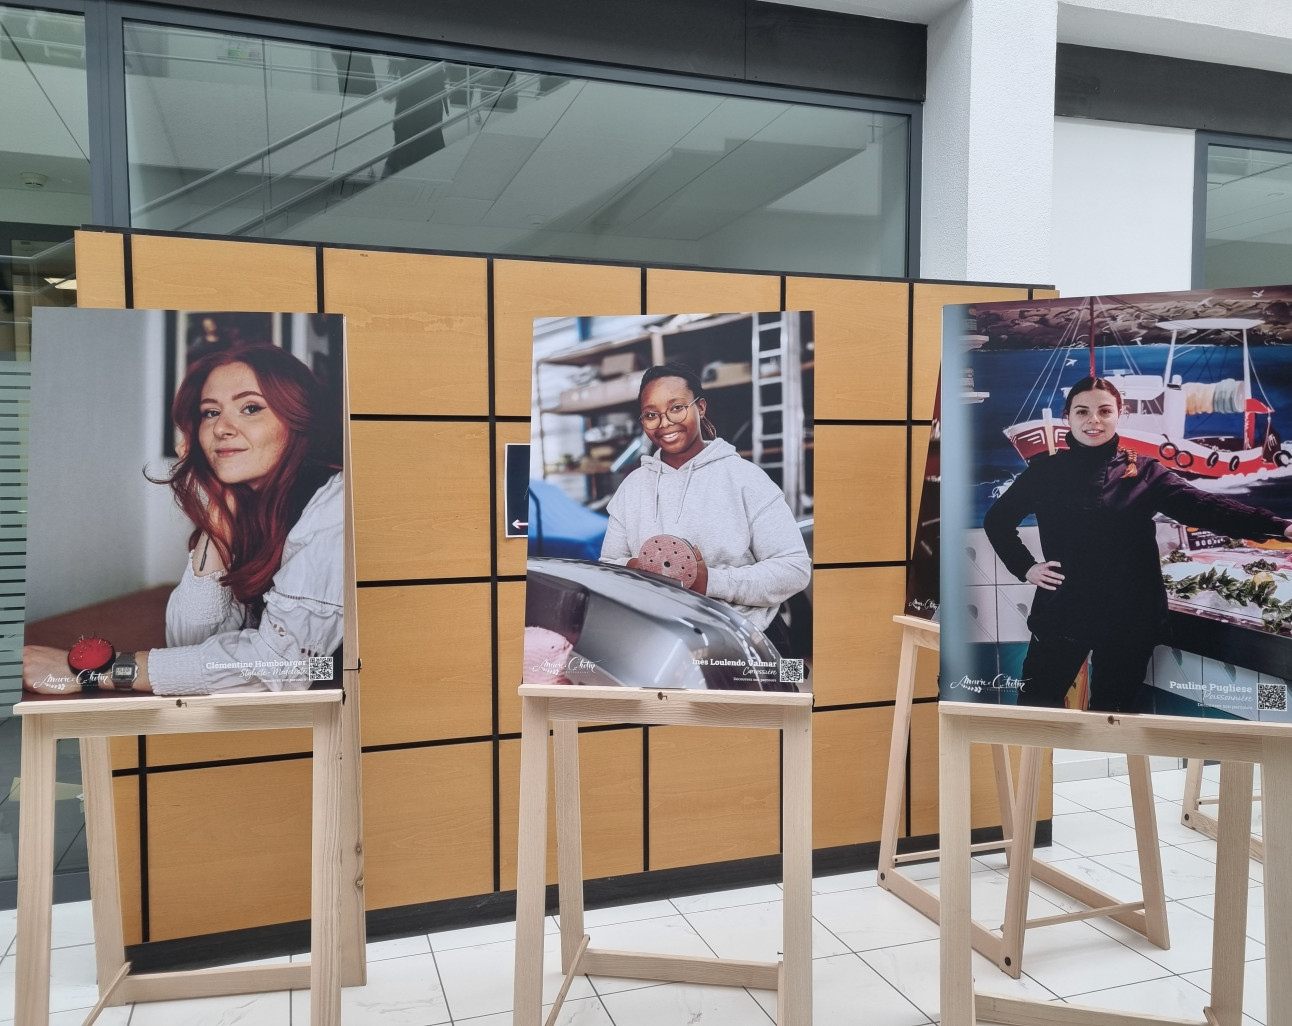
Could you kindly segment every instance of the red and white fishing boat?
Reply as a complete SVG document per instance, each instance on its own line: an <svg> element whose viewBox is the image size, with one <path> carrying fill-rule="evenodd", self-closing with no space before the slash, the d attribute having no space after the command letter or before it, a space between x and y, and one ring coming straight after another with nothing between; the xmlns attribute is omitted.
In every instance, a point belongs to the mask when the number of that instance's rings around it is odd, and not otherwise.
<svg viewBox="0 0 1292 1026"><path fill-rule="evenodd" d="M1282 447L1271 423L1272 408L1266 399L1254 396L1247 332L1264 322L1248 318L1198 318L1159 321L1157 327L1171 332L1170 347L1162 376L1114 370L1101 375L1118 386L1127 409L1117 428L1123 446L1156 459L1189 476L1208 479L1265 474L1292 464L1292 454ZM1242 342L1242 377L1207 381L1185 381L1175 370L1177 345L1182 351L1218 331ZM1004 430L1007 437L1023 459L1067 447L1068 428L1046 404L1039 418L1021 420ZM1212 413L1242 415L1242 435L1190 434L1187 425L1190 417ZM1090 345L1090 375L1095 376L1095 347ZM1047 373L1051 376L1075 360L1061 361ZM1072 353L1067 346L1060 353Z"/></svg>

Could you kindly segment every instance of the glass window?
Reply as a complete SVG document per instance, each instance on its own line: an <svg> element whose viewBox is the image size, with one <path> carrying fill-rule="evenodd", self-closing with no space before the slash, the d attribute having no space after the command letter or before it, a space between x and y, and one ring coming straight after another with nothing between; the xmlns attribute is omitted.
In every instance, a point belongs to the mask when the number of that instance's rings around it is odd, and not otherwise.
<svg viewBox="0 0 1292 1026"><path fill-rule="evenodd" d="M5 554L0 564L0 759L0 881L11 887L16 874L18 819L17 784L19 773L19 724L9 711L21 694L21 657L25 579L26 402L32 309L41 306L73 306L76 300L72 234L75 227L90 221L90 177L84 23L81 16L0 5L0 137L5 140L0 159L0 549ZM85 872L84 823L79 800L80 765L75 740L60 742L57 769L60 800L56 804L57 872Z"/></svg>
<svg viewBox="0 0 1292 1026"><path fill-rule="evenodd" d="M125 28L131 223L146 228L458 251L818 272L898 275L905 274L909 118L905 115L737 97L389 55L131 22Z"/></svg>
<svg viewBox="0 0 1292 1026"><path fill-rule="evenodd" d="M1211 287L1235 287L1292 283L1292 149L1241 147L1210 144L1207 149L1204 286Z"/></svg>

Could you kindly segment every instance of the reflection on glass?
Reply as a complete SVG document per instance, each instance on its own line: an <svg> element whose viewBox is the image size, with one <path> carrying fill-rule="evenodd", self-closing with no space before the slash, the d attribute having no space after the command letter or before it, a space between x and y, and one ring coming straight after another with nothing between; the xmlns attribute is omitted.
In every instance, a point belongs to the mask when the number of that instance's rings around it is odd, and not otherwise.
<svg viewBox="0 0 1292 1026"><path fill-rule="evenodd" d="M907 116L740 98L394 56L128 22L125 37L132 221L136 226L217 234L293 238L459 251L565 256L692 265L900 275L906 270Z"/></svg>
<svg viewBox="0 0 1292 1026"><path fill-rule="evenodd" d="M0 162L0 457L0 589L6 600L0 604L0 884L0 896L10 896L16 873L19 796L20 724L9 712L21 695L20 668L25 577L25 519L26 409L32 310L42 306L75 306L76 284L72 236L74 227L90 221L90 180L84 24L81 16L0 5L0 131L6 152ZM56 845L59 872L85 871L86 863L78 746L73 740L59 743L57 768Z"/></svg>
<svg viewBox="0 0 1292 1026"><path fill-rule="evenodd" d="M1292 151L1210 145L1208 149L1206 211L1205 286L1212 287L1260 286L1292 282Z"/></svg>

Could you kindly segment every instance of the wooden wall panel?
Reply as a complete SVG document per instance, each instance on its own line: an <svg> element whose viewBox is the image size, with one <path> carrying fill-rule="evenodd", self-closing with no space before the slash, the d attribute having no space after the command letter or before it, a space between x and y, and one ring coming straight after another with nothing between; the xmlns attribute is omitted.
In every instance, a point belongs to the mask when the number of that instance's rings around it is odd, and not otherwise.
<svg viewBox="0 0 1292 1026"><path fill-rule="evenodd" d="M585 880L639 872L643 869L643 818L642 729L624 730L584 732L580 734L580 794L583 829L583 871ZM515 888L519 810L519 771L520 741L508 740L500 743L499 758L500 861L502 890ZM556 882L555 811L552 777L549 773L548 882Z"/></svg>
<svg viewBox="0 0 1292 1026"><path fill-rule="evenodd" d="M498 586L498 686L499 732L503 734L519 733L521 726L520 701L516 691L521 681L524 637L525 582L500 582Z"/></svg>
<svg viewBox="0 0 1292 1026"><path fill-rule="evenodd" d="M685 727L656 727L649 730L650 869L660 869L776 854L779 849L779 733L771 730Z"/></svg>
<svg viewBox="0 0 1292 1026"><path fill-rule="evenodd" d="M140 813L138 776L131 775L113 778L113 807L117 840L118 875L121 902L124 943L131 946L143 940L140 862Z"/></svg>
<svg viewBox="0 0 1292 1026"><path fill-rule="evenodd" d="M370 910L491 892L493 881L492 766L491 742L485 742L365 753L363 760L363 808L366 904Z"/></svg>
<svg viewBox="0 0 1292 1026"><path fill-rule="evenodd" d="M880 838L889 742L894 712L891 707L867 709L822 711L813 715L813 848L822 848L875 841Z"/></svg>
<svg viewBox="0 0 1292 1026"><path fill-rule="evenodd" d="M133 235L131 239L135 308L148 309L221 310L284 312L311 312L317 309L318 297L315 247L309 246L163 236Z"/></svg>
<svg viewBox="0 0 1292 1026"><path fill-rule="evenodd" d="M633 267L614 267L585 264L498 260L494 264L495 387L495 414L528 417L531 410L533 318L541 317L638 314L641 308L641 270Z"/></svg>
<svg viewBox="0 0 1292 1026"><path fill-rule="evenodd" d="M907 429L900 425L817 425L815 432L815 453L816 520L814 558L817 563L849 562L904 561L906 548Z"/></svg>
<svg viewBox="0 0 1292 1026"><path fill-rule="evenodd" d="M651 313L674 313L775 311L780 309L780 277L775 275L725 273L650 268L647 272L646 312Z"/></svg>
<svg viewBox="0 0 1292 1026"><path fill-rule="evenodd" d="M526 573L527 540L522 538L506 538L504 534L505 492L505 446L509 443L530 444L530 423L500 422L496 426L496 467L495 484L497 499L497 513L493 527L497 541L498 558L497 562L498 572L500 576L521 575Z"/></svg>
<svg viewBox="0 0 1292 1026"><path fill-rule="evenodd" d="M351 413L393 414L488 415L488 351L487 260L411 253L324 249L324 310L346 315Z"/></svg>
<svg viewBox="0 0 1292 1026"><path fill-rule="evenodd" d="M1058 290L1054 289L1048 289L1034 288L1032 291L1032 299L1048 299L1059 298L1060 294Z"/></svg>
<svg viewBox="0 0 1292 1026"><path fill-rule="evenodd" d="M145 740L148 766L167 766L251 758L292 753L305 753L311 750L310 730L302 728L282 730L232 731L204 734L151 735Z"/></svg>
<svg viewBox="0 0 1292 1026"><path fill-rule="evenodd" d="M121 234L107 232L75 231L74 236L75 263L77 278L77 306L83 308L123 309L125 304L124 238Z"/></svg>
<svg viewBox="0 0 1292 1026"><path fill-rule="evenodd" d="M138 765L138 746L136 737L127 737L123 736L110 738L109 742L111 766L113 770L133 768Z"/></svg>
<svg viewBox="0 0 1292 1026"><path fill-rule="evenodd" d="M786 309L815 311L815 412L818 419L904 420L907 416L907 381L910 284L903 282L882 282L790 277L786 278Z"/></svg>
<svg viewBox="0 0 1292 1026"><path fill-rule="evenodd" d="M905 596L905 568L898 567L816 569L813 585L814 616L813 623L813 686L816 706L894 700L902 633L891 617L902 610Z"/></svg>
<svg viewBox="0 0 1292 1026"><path fill-rule="evenodd" d="M941 357L942 305L976 302L991 302L1018 298L1027 299L1027 288L1011 288L968 285L945 285L915 284L914 288L912 329L913 337L912 364L912 418L918 420L931 419Z"/></svg>
<svg viewBox="0 0 1292 1026"><path fill-rule="evenodd" d="M490 735L492 728L492 675L490 585L486 583L360 588L359 592L359 620L364 626L362 741L365 746Z"/></svg>
<svg viewBox="0 0 1292 1026"><path fill-rule="evenodd" d="M490 470L488 426L482 423L357 421L351 424L357 567L359 580L397 580L486 576L490 574L489 509Z"/></svg>
<svg viewBox="0 0 1292 1026"><path fill-rule="evenodd" d="M148 779L150 940L162 940L300 920L309 917L309 893L311 761L302 759L150 774Z"/></svg>
<svg viewBox="0 0 1292 1026"><path fill-rule="evenodd" d="M909 479L910 501L910 533L912 552L916 543L916 534L919 522L919 511L924 485L924 476L927 464L930 429L928 425L912 424L909 428L910 448L910 475Z"/></svg>

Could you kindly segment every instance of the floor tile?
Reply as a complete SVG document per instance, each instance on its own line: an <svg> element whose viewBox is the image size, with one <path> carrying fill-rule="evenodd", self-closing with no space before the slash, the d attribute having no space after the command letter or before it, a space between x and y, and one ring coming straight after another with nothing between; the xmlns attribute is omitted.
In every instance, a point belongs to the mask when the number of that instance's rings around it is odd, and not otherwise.
<svg viewBox="0 0 1292 1026"><path fill-rule="evenodd" d="M1170 948L1164 949L1158 948L1142 935L1106 918L1090 920L1091 925L1174 973L1183 974L1211 967L1214 922L1210 917L1176 901L1168 901L1167 908ZM1264 957L1264 945L1249 938L1245 959Z"/></svg>
<svg viewBox="0 0 1292 1026"><path fill-rule="evenodd" d="M927 1016L856 955L850 953L813 960L813 1021L821 1026L838 1026L863 1021L870 1026L921 1026L929 1022ZM752 995L774 1021L776 1013L777 995L767 991L750 991Z"/></svg>
<svg viewBox="0 0 1292 1026"><path fill-rule="evenodd" d="M515 948L514 939L435 952L434 959L439 971L442 989L451 1015L455 1018L470 1018L507 1011L512 1008L514 977ZM560 937L549 933L544 939L543 1001L553 1002L564 978L560 968ZM574 999L593 996L592 988L585 977L579 976L572 981L568 997Z"/></svg>
<svg viewBox="0 0 1292 1026"><path fill-rule="evenodd" d="M903 945L938 937L937 925L892 894L880 888L865 888L858 890L818 896L813 902L814 917L853 951L867 951L892 945Z"/></svg>
<svg viewBox="0 0 1292 1026"><path fill-rule="evenodd" d="M8 909L0 911L0 957L7 954L12 954L11 949L16 933L16 909Z"/></svg>
<svg viewBox="0 0 1292 1026"><path fill-rule="evenodd" d="M939 940L930 940L922 942L864 952L860 957L921 1011L932 1019L940 1018ZM1047 1000L1055 995L1025 974L1018 981L1006 975L984 957L975 952L972 956L972 969L976 990L1015 997Z"/></svg>
<svg viewBox="0 0 1292 1026"><path fill-rule="evenodd" d="M94 1026L128 1026L134 1006L126 1005L104 1009L95 1021ZM82 1026L92 1006L83 1008L50 1013L49 1026ZM13 1019L0 1019L0 1026L13 1026ZM13 1015L12 1008L5 1008L5 1014ZM283 1025L287 1024L285 1019Z"/></svg>
<svg viewBox="0 0 1292 1026"><path fill-rule="evenodd" d="M1199 832L1181 823L1181 806L1175 802L1156 801L1155 806L1159 841L1166 844L1186 845L1206 838ZM1128 826L1133 826L1133 810L1129 808L1107 810L1104 814Z"/></svg>
<svg viewBox="0 0 1292 1026"><path fill-rule="evenodd" d="M687 914L686 919L718 957L759 961L777 961L781 957L783 930L783 903L778 901ZM812 928L813 958L848 953L850 948L813 919Z"/></svg>
<svg viewBox="0 0 1292 1026"><path fill-rule="evenodd" d="M720 908L726 908L781 899L782 893L781 888L775 884L768 884L673 898L672 903L680 913L697 912Z"/></svg>
<svg viewBox="0 0 1292 1026"><path fill-rule="evenodd" d="M93 945L54 949L51 953L51 977L49 1007L51 1012L92 1007L99 999L96 981L96 968ZM16 955L9 955L0 962L0 1009L4 1010L1 1014L13 1015Z"/></svg>
<svg viewBox="0 0 1292 1026"><path fill-rule="evenodd" d="M1094 858L1082 858L1052 862L1053 868L1105 893L1118 902L1139 901L1142 897L1142 888L1137 880L1128 877ZM1070 896L1062 888L1033 880L1033 892L1067 912L1081 911L1087 907L1083 902Z"/></svg>
<svg viewBox="0 0 1292 1026"><path fill-rule="evenodd" d="M1182 769L1159 771L1152 774L1152 788L1156 798L1177 802L1181 801L1184 787L1186 770Z"/></svg>
<svg viewBox="0 0 1292 1026"><path fill-rule="evenodd" d="M563 1004L554 1026L614 1026L613 1021L599 999L595 997L576 1000L567 1000ZM455 1026L513 1026L513 1014L509 1011L482 1017L456 1020ZM543 1007L543 1022L550 1013L550 1004Z"/></svg>
<svg viewBox="0 0 1292 1026"><path fill-rule="evenodd" d="M655 901L629 904L584 911L584 928L645 920L677 915L677 910L671 901L663 899ZM553 918L559 923L559 915Z"/></svg>
<svg viewBox="0 0 1292 1026"><path fill-rule="evenodd" d="M823 894L877 885L877 872L873 870L863 871L818 877L813 879L813 894Z"/></svg>
<svg viewBox="0 0 1292 1026"><path fill-rule="evenodd" d="M1069 1003L1118 1011L1147 1014L1183 1019L1203 1020L1202 1010L1208 1001L1209 994L1179 976L1171 976L1115 988L1087 992L1068 998Z"/></svg>
<svg viewBox="0 0 1292 1026"><path fill-rule="evenodd" d="M378 941L370 941L367 945L367 961L371 962L411 955L428 953L432 950L427 934L419 934L411 937L397 938Z"/></svg>
<svg viewBox="0 0 1292 1026"><path fill-rule="evenodd" d="M667 1024L702 1024L706 1026L756 1026L773 1022L747 991L737 988L700 986L679 984L667 984L633 992L607 995L602 999L616 1026L663 1026Z"/></svg>
<svg viewBox="0 0 1292 1026"><path fill-rule="evenodd" d="M368 966L366 986L359 988L342 988L341 1021L345 1026L432 1026L450 1021L449 1009L441 986L434 956L429 952L372 962ZM291 993L291 1021L294 1026L310 1026L310 992L303 990ZM509 992L505 1004L511 1006L511 996Z"/></svg>
<svg viewBox="0 0 1292 1026"><path fill-rule="evenodd" d="M1265 936L1264 903L1264 886L1254 883L1248 890L1248 908L1246 930L1247 936L1263 943ZM1214 919L1214 895L1205 895L1194 898L1181 900L1179 903Z"/></svg>
<svg viewBox="0 0 1292 1026"><path fill-rule="evenodd" d="M429 934L431 949L436 952L484 944L513 940L515 936L515 921L507 921L502 923L488 924ZM557 932L557 926L551 917L544 917L544 933L548 934Z"/></svg>
<svg viewBox="0 0 1292 1026"><path fill-rule="evenodd" d="M1131 805L1131 793L1127 778L1111 777L1055 782L1053 788L1055 796L1061 796L1088 810L1098 810L1126 807Z"/></svg>
<svg viewBox="0 0 1292 1026"><path fill-rule="evenodd" d="M1052 795L1052 815L1058 815L1084 811L1088 811L1082 806L1056 792Z"/></svg>
<svg viewBox="0 0 1292 1026"><path fill-rule="evenodd" d="M1257 1022L1263 1024L1267 1022L1266 959L1259 959L1245 963L1243 1009L1245 1018L1249 1016ZM1211 970L1209 968L1196 973L1187 974L1183 978L1203 989L1209 994Z"/></svg>
<svg viewBox="0 0 1292 1026"><path fill-rule="evenodd" d="M681 914L670 917L646 920L634 923L613 924L589 929L590 946L601 949L708 957L714 957L714 952L690 923ZM660 985L656 981L595 976L590 978L591 984L599 996Z"/></svg>
<svg viewBox="0 0 1292 1026"><path fill-rule="evenodd" d="M1053 822L1053 840L1080 855L1089 856L1136 850L1137 842L1135 831L1130 827L1102 813L1092 811L1055 816Z"/></svg>
<svg viewBox="0 0 1292 1026"><path fill-rule="evenodd" d="M283 1026L290 1022L290 996L287 991L262 994L236 995L179 1001L162 1001L136 1004L130 1020L131 1026L175 1026L180 1023L190 1026Z"/></svg>
<svg viewBox="0 0 1292 1026"><path fill-rule="evenodd" d="M1105 989L1162 977L1168 973L1161 965L1123 945L1086 922L1071 922L1028 931L1022 962L1022 971L1061 998L1092 990L1092 983Z"/></svg>
<svg viewBox="0 0 1292 1026"><path fill-rule="evenodd" d="M1167 897L1174 900L1214 893L1216 868L1214 864L1189 852L1170 846L1165 846L1160 851L1164 890ZM1137 852L1125 852L1094 857L1094 861L1132 879L1139 880L1139 863Z"/></svg>
<svg viewBox="0 0 1292 1026"><path fill-rule="evenodd" d="M971 908L973 917L989 929L999 929L1004 918L1008 887L1008 877L1005 873L990 872L971 875ZM1053 904L1044 897L1034 892L1029 895L1027 917L1035 918L1062 914L1065 910ZM938 881L929 882L930 889L940 894L940 886Z"/></svg>

